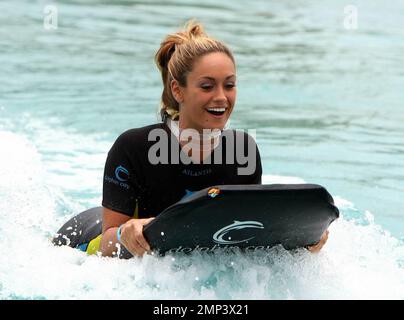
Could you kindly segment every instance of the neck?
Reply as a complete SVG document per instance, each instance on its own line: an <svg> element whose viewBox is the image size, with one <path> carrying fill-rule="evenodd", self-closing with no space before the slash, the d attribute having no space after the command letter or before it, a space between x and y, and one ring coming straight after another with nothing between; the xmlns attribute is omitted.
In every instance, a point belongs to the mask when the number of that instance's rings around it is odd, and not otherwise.
<svg viewBox="0 0 404 320"><path fill-rule="evenodd" d="M176 137L180 144L182 150L196 162L201 162L210 155L213 150L217 147L220 141L221 129L203 129L199 131L195 129L191 128L187 128L181 127L181 121L174 121L169 118L167 123L169 127L172 132Z"/></svg>

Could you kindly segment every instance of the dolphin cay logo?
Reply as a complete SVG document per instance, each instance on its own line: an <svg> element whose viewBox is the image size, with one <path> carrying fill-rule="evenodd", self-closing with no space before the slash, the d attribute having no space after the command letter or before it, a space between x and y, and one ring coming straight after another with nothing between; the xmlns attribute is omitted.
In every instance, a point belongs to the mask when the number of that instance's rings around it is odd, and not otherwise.
<svg viewBox="0 0 404 320"><path fill-rule="evenodd" d="M231 240L231 237L228 237L228 239L223 239L230 231L243 229L248 228L264 229L264 227L262 223L255 221L234 221L234 223L224 227L216 232L213 236L213 240L215 243L228 245L229 244L235 244L239 243L246 242L254 238L254 236L247 239L239 240Z"/></svg>
<svg viewBox="0 0 404 320"><path fill-rule="evenodd" d="M129 171L125 168L121 166L118 166L115 170L115 175L118 180L122 182L128 181L129 177Z"/></svg>

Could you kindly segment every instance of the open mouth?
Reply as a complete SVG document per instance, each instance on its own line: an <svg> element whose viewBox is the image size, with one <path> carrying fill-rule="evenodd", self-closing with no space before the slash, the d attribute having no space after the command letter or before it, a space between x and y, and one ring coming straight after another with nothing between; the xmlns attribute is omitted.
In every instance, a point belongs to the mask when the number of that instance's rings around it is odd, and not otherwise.
<svg viewBox="0 0 404 320"><path fill-rule="evenodd" d="M208 112L213 115L217 116L221 116L225 113L226 109L227 108L207 108L207 112Z"/></svg>

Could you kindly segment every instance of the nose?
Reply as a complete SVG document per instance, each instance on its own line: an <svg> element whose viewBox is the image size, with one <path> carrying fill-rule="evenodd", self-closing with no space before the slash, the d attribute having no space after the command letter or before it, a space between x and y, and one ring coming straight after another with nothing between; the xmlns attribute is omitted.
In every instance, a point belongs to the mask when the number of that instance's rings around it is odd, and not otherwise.
<svg viewBox="0 0 404 320"><path fill-rule="evenodd" d="M216 92L215 90L215 95L213 101L216 102L225 102L227 99L225 92L222 86L218 86Z"/></svg>

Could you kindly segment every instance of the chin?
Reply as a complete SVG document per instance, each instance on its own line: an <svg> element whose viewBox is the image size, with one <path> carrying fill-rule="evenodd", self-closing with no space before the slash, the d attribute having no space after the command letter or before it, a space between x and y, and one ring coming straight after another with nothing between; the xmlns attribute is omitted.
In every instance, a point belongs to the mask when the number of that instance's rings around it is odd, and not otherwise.
<svg viewBox="0 0 404 320"><path fill-rule="evenodd" d="M216 129L223 130L223 129L226 124L227 120L225 121L211 122L207 124L202 128L206 129Z"/></svg>

